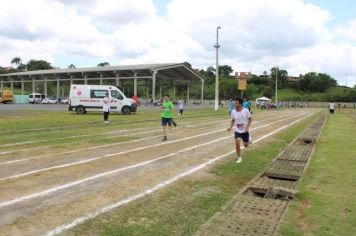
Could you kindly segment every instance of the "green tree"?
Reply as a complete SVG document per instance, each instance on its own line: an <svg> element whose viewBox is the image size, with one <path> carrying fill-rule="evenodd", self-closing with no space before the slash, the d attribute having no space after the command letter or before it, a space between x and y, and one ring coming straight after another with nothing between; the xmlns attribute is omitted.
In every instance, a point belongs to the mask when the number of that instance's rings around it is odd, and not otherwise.
<svg viewBox="0 0 356 236"><path fill-rule="evenodd" d="M27 70L26 69L26 64L22 64L22 63L16 68L21 71Z"/></svg>
<svg viewBox="0 0 356 236"><path fill-rule="evenodd" d="M309 92L310 90L312 81L316 79L317 77L317 73L315 72L310 72L306 74L298 81L299 89L305 92Z"/></svg>
<svg viewBox="0 0 356 236"><path fill-rule="evenodd" d="M77 67L73 64L71 64L67 67L70 69L73 69Z"/></svg>
<svg viewBox="0 0 356 236"><path fill-rule="evenodd" d="M256 85L266 85L270 84L271 81L269 81L271 80L263 76L261 77L262 76L253 75L252 73L252 78L247 82L252 83Z"/></svg>
<svg viewBox="0 0 356 236"><path fill-rule="evenodd" d="M27 70L29 71L40 70L53 69L53 68L50 63L44 60L37 60L31 59L26 65Z"/></svg>
<svg viewBox="0 0 356 236"><path fill-rule="evenodd" d="M203 69L198 72L204 77L205 81L205 85L213 85L211 84L215 83L215 69L211 66L209 66L206 71Z"/></svg>
<svg viewBox="0 0 356 236"><path fill-rule="evenodd" d="M105 67L110 66L109 62L102 62L97 65L99 67Z"/></svg>
<svg viewBox="0 0 356 236"><path fill-rule="evenodd" d="M323 84L324 82L327 86L327 88L328 88L332 87L337 86L337 81L327 74L321 73L320 74L319 72L318 77Z"/></svg>
<svg viewBox="0 0 356 236"><path fill-rule="evenodd" d="M223 65L219 66L219 77L231 77L230 75L233 71L232 67L228 65Z"/></svg>
<svg viewBox="0 0 356 236"><path fill-rule="evenodd" d="M215 77L215 71L216 71L214 67L210 66L207 68L207 75L211 77Z"/></svg>
<svg viewBox="0 0 356 236"><path fill-rule="evenodd" d="M273 86L275 86L275 82L276 76L277 74L277 78L278 88L283 88L287 87L288 83L288 72L285 70L278 67L274 67L270 69L272 70L271 71L270 78L271 76L271 81L273 81Z"/></svg>
<svg viewBox="0 0 356 236"><path fill-rule="evenodd" d="M265 87L264 91L263 92L263 96L270 98L273 96L274 90L270 87Z"/></svg>
<svg viewBox="0 0 356 236"><path fill-rule="evenodd" d="M224 99L232 98L238 95L239 91L237 89L237 81L228 77L222 77L219 81L219 91L220 97L222 97Z"/></svg>
<svg viewBox="0 0 356 236"><path fill-rule="evenodd" d="M204 77L206 86L215 84L215 76L216 70L214 67L210 66L208 67L207 67L206 71L204 70L200 70L199 73ZM219 78L225 78L232 79L233 77L229 75L233 72L231 66L225 65L221 65L223 66L219 66Z"/></svg>
<svg viewBox="0 0 356 236"><path fill-rule="evenodd" d="M19 57L15 57L11 60L11 64L15 64L16 66L17 67L22 64L22 59Z"/></svg>
<svg viewBox="0 0 356 236"><path fill-rule="evenodd" d="M305 92L324 92L332 87L335 87L337 84L336 80L334 79L330 76L326 74L321 73L319 74L315 72L310 72L306 74L298 81L299 89L304 91Z"/></svg>

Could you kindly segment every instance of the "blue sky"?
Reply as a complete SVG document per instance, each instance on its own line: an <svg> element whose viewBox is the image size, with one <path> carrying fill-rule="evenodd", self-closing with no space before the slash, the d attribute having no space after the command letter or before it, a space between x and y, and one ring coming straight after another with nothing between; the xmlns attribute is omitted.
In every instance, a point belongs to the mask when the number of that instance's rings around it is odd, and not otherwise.
<svg viewBox="0 0 356 236"><path fill-rule="evenodd" d="M356 13L356 1L346 0L270 0L266 1L256 0L99 0L31 0L2 0L2 13L0 17L0 66L11 66L10 62L13 57L21 57L25 63L31 59L43 59L49 61L56 67L65 68L71 64L81 67L92 67L101 62L107 61L112 65L183 62L188 61L196 68L203 69L215 64L215 40L216 28L219 24L224 28L219 31L220 47L220 63L230 65L236 71L251 71L256 74L260 74L276 66L286 69L291 76L297 76L311 71L329 74L343 86L348 80L348 86L356 84Z"/></svg>
<svg viewBox="0 0 356 236"><path fill-rule="evenodd" d="M157 9L157 15L160 16L165 16L166 14L166 6L172 1L170 0L153 0L153 2L155 5Z"/></svg>
<svg viewBox="0 0 356 236"><path fill-rule="evenodd" d="M329 24L332 28L339 25L344 24L355 18L356 16L355 11L356 13L356 1L350 0L308 0L304 2L311 3L329 11L332 17Z"/></svg>

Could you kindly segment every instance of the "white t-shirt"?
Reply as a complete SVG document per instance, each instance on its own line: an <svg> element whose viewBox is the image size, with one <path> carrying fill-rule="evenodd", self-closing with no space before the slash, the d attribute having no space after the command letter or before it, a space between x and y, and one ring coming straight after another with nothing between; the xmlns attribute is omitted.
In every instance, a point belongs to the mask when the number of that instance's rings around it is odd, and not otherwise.
<svg viewBox="0 0 356 236"><path fill-rule="evenodd" d="M244 133L246 130L247 125L250 117L251 117L251 114L248 109L244 108L240 111L238 111L235 109L231 111L231 119L235 120L234 121L235 132L242 133Z"/></svg>
<svg viewBox="0 0 356 236"><path fill-rule="evenodd" d="M178 104L179 109L183 110L184 108L184 102L183 101L179 101Z"/></svg>
<svg viewBox="0 0 356 236"><path fill-rule="evenodd" d="M336 103L329 103L329 109L334 110L335 104Z"/></svg>
<svg viewBox="0 0 356 236"><path fill-rule="evenodd" d="M110 98L109 97L105 97L104 100L103 108L103 112L110 112Z"/></svg>

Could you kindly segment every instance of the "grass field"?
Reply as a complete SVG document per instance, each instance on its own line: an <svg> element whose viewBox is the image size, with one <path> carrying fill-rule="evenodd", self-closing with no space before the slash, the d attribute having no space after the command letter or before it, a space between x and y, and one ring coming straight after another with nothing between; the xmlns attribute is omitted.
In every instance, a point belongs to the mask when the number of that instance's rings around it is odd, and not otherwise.
<svg viewBox="0 0 356 236"><path fill-rule="evenodd" d="M356 111L349 111L341 112L338 110L335 115L330 116L323 131L313 156L309 167L303 177L299 187L299 193L294 201L292 201L289 207L288 212L281 225L278 235L292 236L307 235L318 235L322 236L331 235L355 235L356 229L356 203L355 199L356 191L356 139L355 135L356 129Z"/></svg>
<svg viewBox="0 0 356 236"><path fill-rule="evenodd" d="M295 137L314 120L314 116L301 123L281 132L268 142L260 144L256 147L245 152L243 165L236 166L235 159L228 159L210 169L206 175L202 176L193 176L177 182L177 183L158 192L112 211L112 212L91 220L79 226L68 232L68 235L85 235L89 234L94 235L192 235L196 231L250 181L266 167Z"/></svg>
<svg viewBox="0 0 356 236"><path fill-rule="evenodd" d="M103 125L101 113L79 115L69 112L43 111L7 111L0 121L1 144L0 152L14 151L14 153L0 155L0 178L34 171L35 173L2 181L0 187L0 216L0 227L6 228L8 235L17 235L24 232L36 232L40 234L109 204L136 194L211 158L233 150L231 135L225 131L229 117L226 108L216 112L211 109L189 109L183 119L177 117L178 129L172 130L171 139L174 143L163 146L161 140L160 113L155 107L129 116L114 114L110 117L111 124L107 126ZM255 144L243 152L244 160L240 166L235 164L235 155L230 155L207 168L193 173L155 192L102 214L64 232L64 235L192 235L255 177L264 170L279 153L307 127L319 117L318 113ZM297 199L293 200L279 232L280 235L347 235L346 233L355 231L355 210L353 196L355 192L355 149L352 145L356 143L352 135L355 130L356 111L342 109L329 119L318 145L309 170L304 176ZM287 125L315 110L298 108L273 111L255 110L253 127L266 126L253 132L256 139L283 125ZM187 151L175 156L111 175L45 195L40 200L35 198L5 207L2 203L43 192L81 180L134 164L140 164L163 155L171 155L194 145L200 145L224 137L228 139ZM119 143L140 138L150 138L138 143ZM11 146L6 145L29 140L34 143ZM72 164L99 156L98 160L80 164ZM4 165L6 161L31 159L23 162ZM210 135L201 135L219 129L224 129L221 133ZM56 169L49 169L56 165L69 165ZM184 141L178 141L195 135L200 136ZM146 149L132 152L129 150L142 147ZM70 154L65 151L74 151L79 148L84 148ZM84 150L96 145L98 149ZM99 145L113 144L113 146L99 147ZM14 221L5 222L14 215ZM77 135L84 135L79 138L70 138ZM28 151L22 148L37 148ZM40 172L36 172L43 168L50 168ZM107 135L111 131L119 132ZM126 152L123 156L118 152Z"/></svg>
<svg viewBox="0 0 356 236"><path fill-rule="evenodd" d="M85 115L78 115L74 112L64 111L50 111L42 110L38 111L30 110L6 111L0 109L0 115L2 119L0 119L0 132L4 131L15 132L22 129L38 129L53 128L57 127L61 129L64 129L72 127L103 127L103 117L101 112L89 112ZM138 115L133 114L128 116L119 113L111 113L109 119L112 125L129 126L139 122L160 121L160 111L158 107L154 107L151 109L146 109L142 112L139 108ZM220 111L212 113L212 109L207 108L205 109L192 109L186 108L187 113L186 118L193 118L195 117L200 118L206 116L210 117L213 116L219 116L226 115L228 111L227 108L218 110Z"/></svg>

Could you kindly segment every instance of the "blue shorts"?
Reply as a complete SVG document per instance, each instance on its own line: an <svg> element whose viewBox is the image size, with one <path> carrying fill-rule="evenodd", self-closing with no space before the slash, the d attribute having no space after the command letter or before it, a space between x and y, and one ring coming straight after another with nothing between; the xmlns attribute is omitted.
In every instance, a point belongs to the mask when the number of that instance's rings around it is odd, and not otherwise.
<svg viewBox="0 0 356 236"><path fill-rule="evenodd" d="M249 142L249 132L242 133L236 132L235 133L235 139L240 138L246 143L247 142Z"/></svg>
<svg viewBox="0 0 356 236"><path fill-rule="evenodd" d="M165 118L163 116L161 122L162 126L167 126L167 123L170 127L172 123L172 118Z"/></svg>

